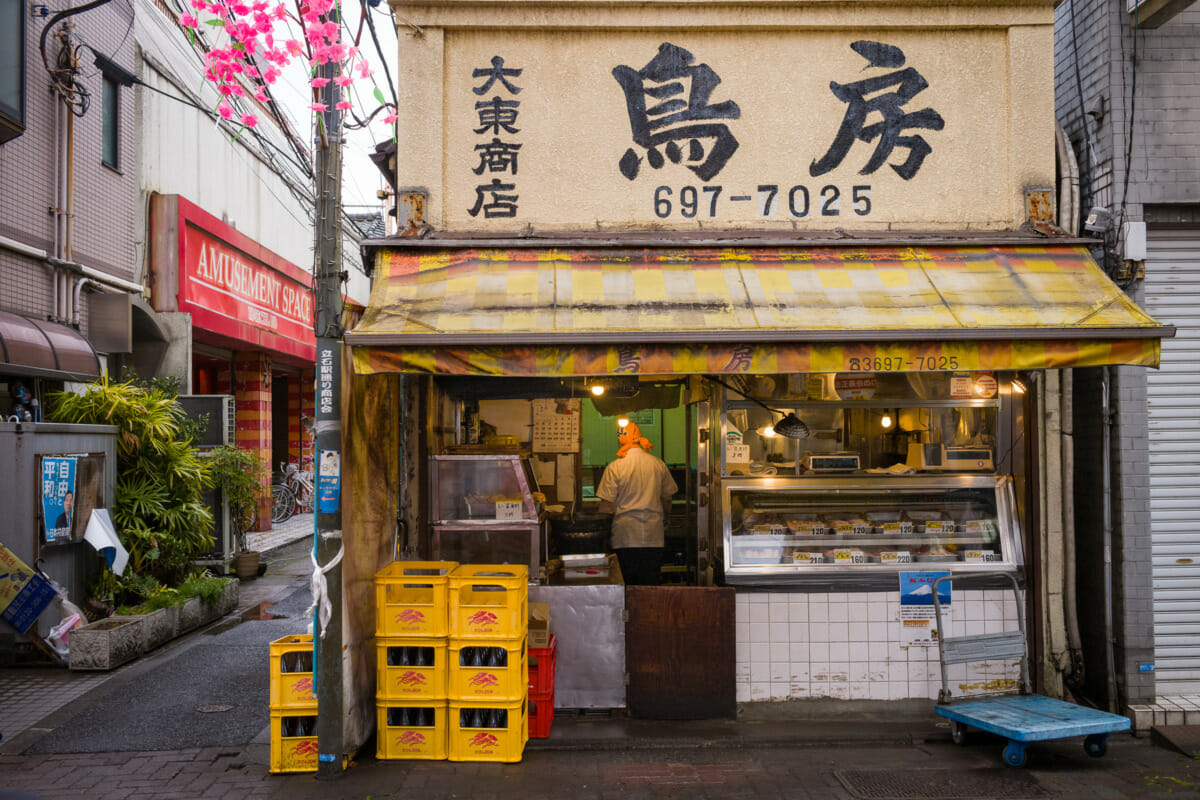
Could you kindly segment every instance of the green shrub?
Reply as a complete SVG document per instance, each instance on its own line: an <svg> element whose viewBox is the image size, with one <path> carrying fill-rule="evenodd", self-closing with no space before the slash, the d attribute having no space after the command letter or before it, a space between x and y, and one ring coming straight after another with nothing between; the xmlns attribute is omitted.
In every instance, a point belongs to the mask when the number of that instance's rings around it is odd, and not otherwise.
<svg viewBox="0 0 1200 800"><path fill-rule="evenodd" d="M205 455L214 486L222 492L230 512L230 520L237 538L239 551L245 549L245 534L255 522L259 500L270 477L269 469L265 461L253 452L231 445L224 445L208 451Z"/></svg>
<svg viewBox="0 0 1200 800"><path fill-rule="evenodd" d="M83 393L57 392L48 397L47 418L56 422L115 425L119 430L116 491L110 507L116 530L131 559L124 577L102 574L92 589L94 598L150 600L161 587L173 587L186 580L193 570L191 561L211 548L212 515L203 501L202 491L213 484L209 466L180 430L186 418L174 395L157 388L143 388L130 382L113 384L106 378L89 385Z"/></svg>

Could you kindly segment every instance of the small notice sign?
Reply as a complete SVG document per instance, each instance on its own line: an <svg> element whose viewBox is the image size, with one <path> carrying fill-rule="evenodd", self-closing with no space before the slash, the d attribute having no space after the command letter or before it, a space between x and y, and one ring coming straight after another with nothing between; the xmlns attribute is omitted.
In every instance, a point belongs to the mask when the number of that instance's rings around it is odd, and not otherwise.
<svg viewBox="0 0 1200 800"><path fill-rule="evenodd" d="M740 464L749 463L750 459L750 449L749 445L738 443L729 443L727 446L727 462L733 464Z"/></svg>
<svg viewBox="0 0 1200 800"><path fill-rule="evenodd" d="M495 503L496 509L496 518L499 520L519 520L523 518L523 510L524 504L520 501L498 501Z"/></svg>

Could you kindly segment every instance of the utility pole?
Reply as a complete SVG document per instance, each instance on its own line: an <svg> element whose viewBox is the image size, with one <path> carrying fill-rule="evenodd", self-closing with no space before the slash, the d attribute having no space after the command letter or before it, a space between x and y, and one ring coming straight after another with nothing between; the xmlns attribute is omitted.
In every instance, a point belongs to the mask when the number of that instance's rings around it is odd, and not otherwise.
<svg viewBox="0 0 1200 800"><path fill-rule="evenodd" d="M342 511L340 477L341 444L340 393L342 335L342 237L341 210L342 146L341 113L336 107L343 94L335 79L341 74L340 61L332 60L318 66L317 76L328 80L318 91L325 110L318 113L315 135L316 205L314 261L315 325L317 349L315 414L316 494L314 555L318 566L325 574L331 613L325 626L319 624L319 605L314 621L318 754L317 780L342 778L344 750L342 664L342 572L340 562L342 542ZM335 2L328 14L328 21L340 24L339 6Z"/></svg>

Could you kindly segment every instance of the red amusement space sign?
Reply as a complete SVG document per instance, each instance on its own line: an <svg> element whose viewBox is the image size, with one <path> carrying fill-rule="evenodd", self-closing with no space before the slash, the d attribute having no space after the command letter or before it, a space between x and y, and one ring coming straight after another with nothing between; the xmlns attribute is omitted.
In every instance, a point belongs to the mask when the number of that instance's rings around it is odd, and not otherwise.
<svg viewBox="0 0 1200 800"><path fill-rule="evenodd" d="M314 308L311 290L311 276L194 205L179 198L180 252L178 310L190 312L198 327L266 349L297 357L310 362L315 360Z"/></svg>

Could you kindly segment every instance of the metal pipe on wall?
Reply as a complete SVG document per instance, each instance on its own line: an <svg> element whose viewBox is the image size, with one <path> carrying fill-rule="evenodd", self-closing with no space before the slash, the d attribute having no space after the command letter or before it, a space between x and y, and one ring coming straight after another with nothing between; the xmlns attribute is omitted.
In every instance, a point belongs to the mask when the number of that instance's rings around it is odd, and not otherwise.
<svg viewBox="0 0 1200 800"><path fill-rule="evenodd" d="M1110 402L1110 368L1106 365L1102 368L1101 403L1102 431L1101 451L1102 455L1102 528L1103 560L1104 645L1106 662L1106 671L1109 688L1107 705L1110 712L1116 713L1117 703L1117 692L1113 635L1112 584L1112 531L1111 443L1112 412Z"/></svg>
<svg viewBox="0 0 1200 800"><path fill-rule="evenodd" d="M1077 588L1077 569L1075 545L1074 503L1074 458L1073 371L1063 370L1060 396L1062 439L1062 459L1064 508L1063 531L1064 559L1064 606L1070 662L1068 674L1077 680L1082 669L1082 638L1079 626Z"/></svg>

